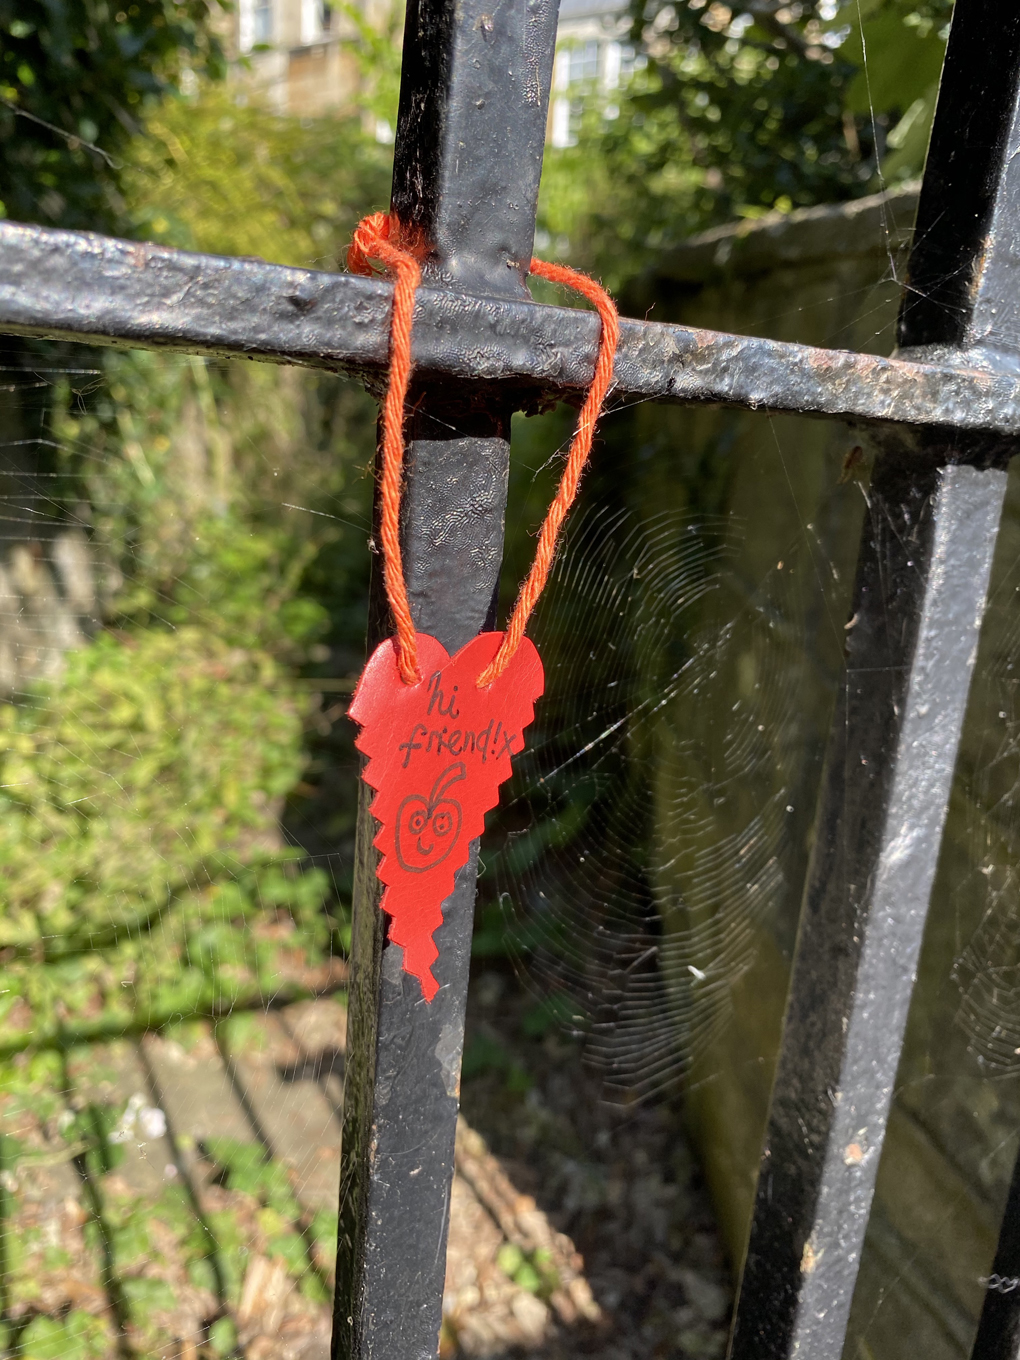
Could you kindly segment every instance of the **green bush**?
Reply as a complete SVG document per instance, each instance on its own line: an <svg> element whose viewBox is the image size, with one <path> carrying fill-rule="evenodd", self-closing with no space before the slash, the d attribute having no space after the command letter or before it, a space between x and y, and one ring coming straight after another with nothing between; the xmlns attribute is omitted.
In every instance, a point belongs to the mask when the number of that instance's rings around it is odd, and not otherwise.
<svg viewBox="0 0 1020 1360"><path fill-rule="evenodd" d="M255 997L329 956L333 925L323 908L327 885L324 873L299 866L297 852L281 845L278 822L282 800L302 770L302 702L286 672L268 653L235 646L188 625L176 631L145 629L122 636L103 634L89 646L68 654L63 678L27 703L0 707L0 943L8 958L8 991L0 1000L0 1044L29 1030L37 1041L89 1022L131 1026Z"/></svg>
<svg viewBox="0 0 1020 1360"><path fill-rule="evenodd" d="M61 1318L38 1316L31 1321L21 1334L19 1353L23 1360L90 1360L109 1355L113 1341L107 1319L93 1317L81 1310L74 1309Z"/></svg>
<svg viewBox="0 0 1020 1360"><path fill-rule="evenodd" d="M279 825L286 798L309 764L314 714L295 672L339 648L346 672L363 644L374 405L363 391L328 374L141 351L102 355L102 379L67 377L53 395L49 422L67 517L87 526L101 596L102 628L86 645L66 654L61 677L0 708L0 952L9 970L0 1002L0 1048L73 1041L199 1013L217 1013L280 993L336 980L330 964L345 935L335 884L285 842ZM330 266L336 262L354 221L386 194L389 153L348 116L299 121L238 100L238 90L204 86L198 97L149 105L147 131L125 149L123 211L145 232L181 246ZM337 824L353 823L354 773L348 809L333 809ZM377 57L391 50L385 35L376 35Z"/></svg>

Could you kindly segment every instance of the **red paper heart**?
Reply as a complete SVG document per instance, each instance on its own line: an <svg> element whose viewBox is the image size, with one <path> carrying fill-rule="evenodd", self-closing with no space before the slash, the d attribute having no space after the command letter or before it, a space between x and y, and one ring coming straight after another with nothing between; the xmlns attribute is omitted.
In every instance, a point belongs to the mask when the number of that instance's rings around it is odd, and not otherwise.
<svg viewBox="0 0 1020 1360"><path fill-rule="evenodd" d="M497 652L503 633L481 633L451 657L433 637L417 633L418 664L423 680L409 686L399 676L395 639L387 639L374 650L359 681L348 713L362 726L355 746L369 758L362 777L377 792L370 809L380 826L373 843L382 855L377 877L386 885L380 905L390 918L389 939L404 949L404 970L417 977L429 1002L439 987L430 969L438 953L432 937L442 920L442 904L453 890L455 873L468 859L470 843L484 831L484 814L498 802L500 786L511 774L511 757L524 748L523 729L534 719L534 704L545 688L542 664L533 643L525 637L502 675L482 690L476 682Z"/></svg>

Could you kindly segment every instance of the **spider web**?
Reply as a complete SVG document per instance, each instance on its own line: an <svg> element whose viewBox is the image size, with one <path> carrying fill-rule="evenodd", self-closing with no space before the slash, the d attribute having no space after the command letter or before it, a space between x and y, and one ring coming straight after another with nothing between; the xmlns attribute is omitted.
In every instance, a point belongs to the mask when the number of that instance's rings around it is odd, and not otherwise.
<svg viewBox="0 0 1020 1360"><path fill-rule="evenodd" d="M6 1346L23 1355L202 1354L325 1354L335 1241L355 763L344 711L363 636L372 408L330 378L288 372L234 394L235 431L217 419L231 379L204 360L35 355L8 355L25 427L3 447L0 680L10 700L1 742L9 835L0 855L7 887L0 1024L0 1319ZM614 1099L653 1107L720 1075L717 1052L766 948L788 962L811 838L814 796L838 672L856 537L867 494L841 431L823 452L800 421L744 417L750 437L725 424L707 443L712 460L741 466L704 508L630 477L627 493L588 486L531 631L546 661L548 688L514 782L484 844L477 956L484 971L508 953L540 1011L580 1038ZM994 659L977 688L950 830L965 848L936 888L953 903L951 940L923 971L904 1075L929 1097L903 1106L957 1150L961 1104L986 1098L973 1069L998 1075L995 1117L969 1126L968 1176L996 1203L1013 1157L1020 1036L1020 914L1015 873L1019 632L1010 619L1015 538L1007 534L998 565ZM520 1296L541 1297L543 1261L585 1302L572 1250L514 1206L518 1197L470 1142L458 1151L459 1194L477 1194L492 1241L490 1266L504 1334L525 1345ZM225 610L222 583L251 573L264 591L251 611L287 625L269 637ZM878 1301L907 1294L921 1236L909 1250L868 1250L886 1271ZM334 624L322 635L289 616L306 596L326 604ZM602 427L616 465L651 463L646 450L612 445L622 412ZM230 502L243 475L251 523L230 529ZM664 414L653 454L685 456ZM268 559L245 556L244 536L267 529ZM54 386L76 421L46 425ZM758 324L779 330L801 306L781 304ZM150 394L185 393L165 422ZM487 1354L467 1320L456 1314L468 1353ZM943 1016L948 979L950 1026L924 1012L934 989ZM839 293L860 332L864 295ZM877 304L873 340L886 349L887 307ZM315 550L303 559L285 544L304 536ZM267 584L296 571L289 594Z"/></svg>
<svg viewBox="0 0 1020 1360"><path fill-rule="evenodd" d="M23 428L4 450L1 677L8 697L0 740L4 800L0 1124L0 1318L13 1347L157 1355L169 1340L221 1355L239 1346L315 1355L328 1344L342 1094L346 919L357 771L344 711L363 631L371 405L322 375L284 375L292 425L282 436L260 370L154 357L10 352ZM533 738L484 857L483 894L498 915L500 938L544 1007L587 1035L591 1060L612 1082L650 1099L668 1094L729 1021L732 985L755 959L756 932L775 926L798 891L813 800L805 790L820 755L824 717L805 740L806 694L830 690L834 659L812 659L804 640L819 618L828 641L839 640L827 612L850 578L835 567L824 524L832 498L861 507L857 485L838 486L839 452L832 454L816 527L785 514L771 537L740 515L610 509L595 493L574 521L534 627L550 679ZM551 1228L506 1217L506 1190L468 1143L457 1173L498 1224L490 1269L505 1337L527 1340L513 1307L546 1255L564 1283L577 1271ZM773 473L816 456L764 418L757 423ZM287 620L304 596L328 601L331 632ZM243 412L234 430L217 423L217 401ZM521 1267L496 1266L507 1246L524 1253ZM258 587L239 607L235 587L249 575ZM472 1346L470 1309L458 1332ZM246 494L249 518L231 518Z"/></svg>
<svg viewBox="0 0 1020 1360"><path fill-rule="evenodd" d="M539 731L521 759L517 789L505 816L522 820L495 856L485 856L523 971L543 993L568 997L576 1004L570 1017L590 1035L589 1054L616 1086L653 1097L676 1085L728 1020L734 985L753 963L758 932L769 922L777 929L798 892L804 851L805 763L817 773L821 733L804 731L809 689L820 680L805 646L804 621L840 593L841 576L815 537L781 546L771 569L755 579L741 560L748 526L733 518L694 521L670 511L640 521L633 512L599 510L579 515L533 631L543 655L553 655Z"/></svg>

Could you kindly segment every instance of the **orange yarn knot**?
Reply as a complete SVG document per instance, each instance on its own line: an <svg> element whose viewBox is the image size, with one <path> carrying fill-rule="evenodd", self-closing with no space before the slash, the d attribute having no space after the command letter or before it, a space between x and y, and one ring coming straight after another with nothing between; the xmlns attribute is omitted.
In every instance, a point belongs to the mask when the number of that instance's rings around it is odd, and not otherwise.
<svg viewBox="0 0 1020 1360"><path fill-rule="evenodd" d="M415 630L406 594L399 537L399 513L404 453L403 414L411 373L411 336L415 294L421 279L419 257L424 257L424 248L401 231L400 224L388 214L378 213L365 217L356 229L347 257L349 271L364 275L374 274L373 260L395 273L393 305L391 320L389 381L383 407L382 471L380 485L380 535L386 593L396 629L399 671L406 684L419 681ZM502 674L519 646L529 620L548 579L560 529L577 494L580 478L590 455L596 424L611 385L619 331L618 313L612 298L597 282L578 270L532 258L529 272L579 292L594 305L601 319L601 339L594 374L581 410L558 489L541 527L534 562L522 587L499 649L476 683L486 687Z"/></svg>
<svg viewBox="0 0 1020 1360"><path fill-rule="evenodd" d="M409 278L411 265L421 265L427 256L427 245L416 230L405 227L387 213L378 212L367 216L358 224L347 252L347 267L350 272L367 276L377 272L371 261L376 260L386 267L400 271L402 267L407 269Z"/></svg>

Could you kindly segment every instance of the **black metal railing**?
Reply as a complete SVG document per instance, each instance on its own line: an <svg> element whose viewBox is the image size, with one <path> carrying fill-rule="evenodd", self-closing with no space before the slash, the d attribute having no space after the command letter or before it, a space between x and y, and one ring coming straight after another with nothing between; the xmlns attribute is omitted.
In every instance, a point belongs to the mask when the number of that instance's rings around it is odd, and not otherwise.
<svg viewBox="0 0 1020 1360"><path fill-rule="evenodd" d="M856 577L842 683L832 727L785 1024L731 1346L733 1360L794 1356L835 1360L842 1352L945 819L1005 486L1020 430L1020 11L992 0L957 0L901 312L898 357L888 359L625 320L616 369L617 396L801 412L862 425L878 452ZM599 323L588 314L533 304L524 284L532 245L557 18L555 0L409 0L393 185L393 210L432 244L414 327L415 387L403 526L406 576L416 624L452 650L492 623L502 549L511 413L541 396L576 393L590 381ZM418 1360L437 1354L477 857L460 872L437 937L439 996L428 1006L385 940L367 801L363 799L357 853L334 1356ZM389 284L6 223L0 225L0 331L242 356L378 376L387 364ZM1015 1357L1020 1331L1020 1291L990 1290L974 1351L981 1360ZM994 1270L999 1278L1020 1276L1020 1174L1010 1197ZM372 591L370 646L390 630L378 574Z"/></svg>

